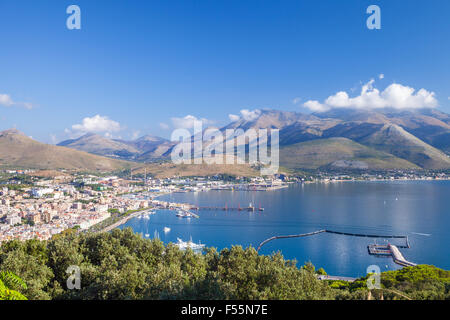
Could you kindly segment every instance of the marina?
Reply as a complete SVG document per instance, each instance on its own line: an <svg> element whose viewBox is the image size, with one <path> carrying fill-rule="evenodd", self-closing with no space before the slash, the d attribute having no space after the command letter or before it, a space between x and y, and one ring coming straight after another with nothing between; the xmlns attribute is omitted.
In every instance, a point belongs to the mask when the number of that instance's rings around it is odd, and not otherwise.
<svg viewBox="0 0 450 320"><path fill-rule="evenodd" d="M395 270L403 267L405 261L417 264L431 264L443 268L450 268L449 255L436 252L435 247L450 243L448 234L449 218L448 213L450 181L421 181L381 182L351 182L331 184L300 184L268 193L245 191L236 192L220 191L168 194L157 199L172 206L170 208L158 208L150 220L132 219L120 228L131 227L137 232L152 235L156 229L164 243L177 243L177 238L185 240L192 238L194 243L200 242L208 247L215 247L219 250L236 245L257 248L263 240L280 235L297 235L323 230L334 231L301 238L280 239L268 242L260 248L259 253L266 255L280 251L286 259L295 259L299 266L310 260L317 268L323 267L328 274L345 277L365 276L368 265L378 265L382 271ZM181 206L188 202L202 208L198 211L187 208L182 209L198 214L200 219L176 217L175 203ZM250 202L254 208L262 207L265 211L228 211L215 209L229 207L247 207ZM395 246L403 256L397 255L395 262L391 250L386 249L387 243ZM369 245L373 246L372 251L380 254L369 254ZM165 227L171 228L170 232L164 232Z"/></svg>
<svg viewBox="0 0 450 320"><path fill-rule="evenodd" d="M177 217L184 218L192 218L190 217L197 218L198 220L199 216L199 215L193 213L188 211L182 210L178 210L177 214L176 215Z"/></svg>
<svg viewBox="0 0 450 320"><path fill-rule="evenodd" d="M258 211L264 211L264 208L260 206L258 207L254 207L251 202L248 207L241 207L239 203L237 207L228 207L227 203L224 207L216 206L204 206L194 207L191 209L196 210L212 210L231 211L247 211L251 212Z"/></svg>

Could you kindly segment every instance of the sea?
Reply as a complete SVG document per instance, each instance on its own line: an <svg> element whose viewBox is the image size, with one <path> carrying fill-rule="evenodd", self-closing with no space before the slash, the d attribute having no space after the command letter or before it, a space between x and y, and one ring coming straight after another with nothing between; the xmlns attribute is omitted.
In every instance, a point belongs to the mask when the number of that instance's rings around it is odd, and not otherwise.
<svg viewBox="0 0 450 320"><path fill-rule="evenodd" d="M232 208L253 206L264 211L198 210L199 219L176 217L176 211L159 210L148 219L133 218L119 228L129 227L146 238L157 237L165 243L191 240L219 250L236 246L257 248L262 241L273 236L301 234L324 229L341 232L374 235L401 235L408 236L410 247L400 249L406 260L419 264L428 264L450 270L450 181L382 181L352 182L341 182L293 184L287 188L269 191L210 191L167 194L158 198L165 201L189 203L202 207L225 207ZM405 245L405 239L371 238L323 233L308 237L271 240L260 249L260 253L266 256L278 251L287 259L296 260L299 267L307 262L312 262L316 268L324 268L327 274L352 277L363 276L376 265L381 271L394 270L401 268L393 262L391 257L369 256L367 246L372 243ZM170 227L169 233L163 230Z"/></svg>

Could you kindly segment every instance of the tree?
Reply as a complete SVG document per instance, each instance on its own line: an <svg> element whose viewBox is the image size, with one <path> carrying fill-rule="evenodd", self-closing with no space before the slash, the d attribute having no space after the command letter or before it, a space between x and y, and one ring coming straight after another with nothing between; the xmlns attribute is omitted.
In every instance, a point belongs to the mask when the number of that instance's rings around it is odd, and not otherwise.
<svg viewBox="0 0 450 320"><path fill-rule="evenodd" d="M27 298L18 291L13 288L20 287L24 289L28 289L26 283L19 277L13 273L8 271L0 271L0 300L27 300Z"/></svg>
<svg viewBox="0 0 450 320"><path fill-rule="evenodd" d="M327 275L326 271L322 268L321 268L317 270L317 274L320 275Z"/></svg>
<svg viewBox="0 0 450 320"><path fill-rule="evenodd" d="M26 282L26 289L19 285L13 289L19 291L29 299L35 299L42 300L51 299L47 286L53 277L53 272L46 264L48 264L46 243L35 240L31 240L24 242L16 241L12 241L8 243L4 243L0 249L0 270L6 270L18 276Z"/></svg>

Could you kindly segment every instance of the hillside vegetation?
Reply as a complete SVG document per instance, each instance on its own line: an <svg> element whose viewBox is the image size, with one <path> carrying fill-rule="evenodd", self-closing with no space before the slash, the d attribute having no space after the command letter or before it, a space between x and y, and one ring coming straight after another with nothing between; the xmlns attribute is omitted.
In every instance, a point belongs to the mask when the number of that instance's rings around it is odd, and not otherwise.
<svg viewBox="0 0 450 320"><path fill-rule="evenodd" d="M56 236L50 241L29 240L25 242L14 241L3 243L0 249L0 270L12 273L23 279L27 286L12 285L11 290L15 290L29 299L257 299L294 299L298 300L337 299L367 299L366 277L352 283L331 282L318 280L316 275L325 273L322 269L317 270L309 263L298 269L295 261L287 261L278 253L267 256L259 255L252 247L244 249L238 245L219 252L211 247L202 254L197 254L190 250L182 251L172 244L164 245L161 241L144 239L129 228L124 230L115 229L110 233L78 235L69 231ZM430 266L417 266L382 274L382 283L385 288L371 293L376 298L382 295L384 299L450 299L450 272ZM67 290L67 268L74 265L81 268L81 290Z"/></svg>
<svg viewBox="0 0 450 320"><path fill-rule="evenodd" d="M280 149L280 164L288 168L295 169L300 169L304 168L311 169L315 169L326 166L332 167L359 166L360 169L382 169L405 168L417 169L418 166L403 159L398 158L388 153L376 150L360 144L346 138L330 138L326 139L321 139L304 142L284 147Z"/></svg>
<svg viewBox="0 0 450 320"><path fill-rule="evenodd" d="M14 167L40 169L73 169L89 171L108 171L126 168L130 166L129 162L107 158L68 148L41 143L30 138L16 130L8 130L0 133L0 166L7 167Z"/></svg>

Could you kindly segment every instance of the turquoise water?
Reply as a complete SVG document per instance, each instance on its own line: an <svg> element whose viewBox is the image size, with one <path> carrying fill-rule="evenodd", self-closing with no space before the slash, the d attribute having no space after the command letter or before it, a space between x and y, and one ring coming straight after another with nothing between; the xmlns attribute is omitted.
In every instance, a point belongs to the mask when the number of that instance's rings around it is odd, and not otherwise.
<svg viewBox="0 0 450 320"><path fill-rule="evenodd" d="M256 247L265 239L275 235L298 234L326 228L330 230L354 233L408 235L411 249L400 249L407 260L422 264L431 264L446 269L450 269L450 234L450 181L398 181L393 182L344 182L340 183L293 185L288 188L274 191L214 191L194 193L176 193L163 196L161 200L190 203L201 206L213 206L244 207L252 203L257 207L261 205L266 209L262 212L199 211L200 219L188 219L176 218L176 211L160 210L148 220L135 218L120 227L132 227L134 231L153 238L156 230L164 243L176 242L178 238L200 242L220 249L234 245L251 246ZM317 267L323 267L329 274L347 276L361 276L366 274L367 266L377 264L382 271L400 268L391 259L371 256L367 253L367 245L375 241L370 238L360 238L329 234L320 234L313 237L276 240L268 243L261 250L261 254L268 254L280 250L285 258L297 260L300 265L309 260ZM389 240L395 244L405 244L400 240ZM172 229L166 235L163 230L166 226ZM386 243L384 239L378 239L377 243Z"/></svg>

